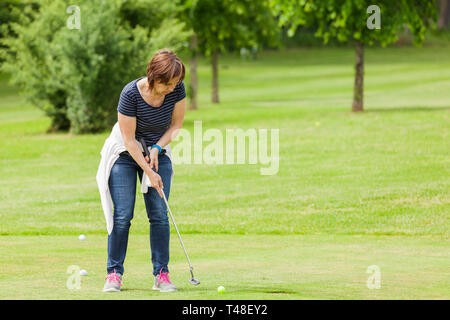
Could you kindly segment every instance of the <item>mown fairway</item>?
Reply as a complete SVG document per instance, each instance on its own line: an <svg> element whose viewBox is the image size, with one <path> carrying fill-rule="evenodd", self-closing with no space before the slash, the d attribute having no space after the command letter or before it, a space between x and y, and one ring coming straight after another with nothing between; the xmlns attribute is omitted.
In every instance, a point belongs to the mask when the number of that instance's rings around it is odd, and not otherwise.
<svg viewBox="0 0 450 320"><path fill-rule="evenodd" d="M351 114L354 52L350 49L299 49L282 52L264 52L257 61L244 62L234 57L222 57L220 72L220 105L210 104L210 68L205 59L200 66L200 110L187 113L184 127L193 133L194 120L202 120L203 131L215 127L225 134L226 128L259 129L279 129L280 162L278 174L270 176L260 175L260 169L269 165L174 165L175 176L170 199L171 207L195 268L195 275L203 282L197 287L189 286L188 266L173 229L171 247L171 278L181 291L170 295L152 291L147 219L142 195L138 193L125 268L124 289L119 295L101 293L105 274L107 234L95 178L102 146L109 132L93 135L45 134L49 121L40 110L32 106L1 77L0 89L0 299L352 299L450 299L449 195L450 63L450 46L439 47L371 49L366 51L365 113ZM90 274L82 280L80 291L66 289L67 267L77 265ZM380 267L381 289L368 289L366 282L370 275L366 271L371 264ZM215 292L219 284L227 288L225 295ZM79 233L88 236L85 242L78 241Z"/></svg>

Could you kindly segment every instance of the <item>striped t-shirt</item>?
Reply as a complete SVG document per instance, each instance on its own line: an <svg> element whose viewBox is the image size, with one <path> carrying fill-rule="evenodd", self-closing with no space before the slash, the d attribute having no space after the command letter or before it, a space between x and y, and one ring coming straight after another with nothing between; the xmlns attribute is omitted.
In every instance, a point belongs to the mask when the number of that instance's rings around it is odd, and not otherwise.
<svg viewBox="0 0 450 320"><path fill-rule="evenodd" d="M125 86L121 93L117 110L122 114L127 116L136 117L136 129L135 136L138 141L142 137L143 137L148 147L157 143L167 130L171 123L172 114L175 104L185 98L186 96L184 83L182 81L176 85L173 91L166 95L162 104L160 107L154 107L148 104L142 97L137 86L137 82L144 77L132 81Z"/></svg>

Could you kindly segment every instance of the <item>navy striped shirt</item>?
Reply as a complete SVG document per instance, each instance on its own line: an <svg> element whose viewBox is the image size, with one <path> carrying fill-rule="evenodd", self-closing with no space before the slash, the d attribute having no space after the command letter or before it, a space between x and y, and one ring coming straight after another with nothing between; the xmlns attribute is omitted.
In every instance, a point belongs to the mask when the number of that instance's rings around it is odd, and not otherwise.
<svg viewBox="0 0 450 320"><path fill-rule="evenodd" d="M184 83L182 81L176 85L173 91L166 95L162 104L160 107L154 107L148 104L142 97L137 86L137 82L144 77L132 81L125 86L121 93L117 110L124 115L132 117L136 117L136 130L135 135L137 140L143 137L147 145L150 146L157 143L170 126L173 111L175 104L185 98L186 96Z"/></svg>

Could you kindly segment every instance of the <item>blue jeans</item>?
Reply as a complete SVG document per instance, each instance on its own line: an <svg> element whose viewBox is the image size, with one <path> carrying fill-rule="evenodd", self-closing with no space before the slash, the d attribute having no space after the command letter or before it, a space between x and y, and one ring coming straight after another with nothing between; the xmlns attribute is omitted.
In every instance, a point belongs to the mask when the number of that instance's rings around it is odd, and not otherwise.
<svg viewBox="0 0 450 320"><path fill-rule="evenodd" d="M109 188L114 207L114 224L112 232L108 237L108 248L107 273L114 272L124 274L124 264L127 248L129 232L134 211L136 194L137 173L141 182L142 182L143 171L130 155L125 154L121 154L114 164L111 170L109 180ZM153 275L159 274L162 267L162 272L168 272L169 254L170 227L167 214L167 209L163 200L154 188L149 188L147 193L143 194L148 218L150 223L150 237L151 259L153 266ZM169 198L172 169L172 164L168 155L159 155L158 173L162 179L164 188L163 189L167 199Z"/></svg>

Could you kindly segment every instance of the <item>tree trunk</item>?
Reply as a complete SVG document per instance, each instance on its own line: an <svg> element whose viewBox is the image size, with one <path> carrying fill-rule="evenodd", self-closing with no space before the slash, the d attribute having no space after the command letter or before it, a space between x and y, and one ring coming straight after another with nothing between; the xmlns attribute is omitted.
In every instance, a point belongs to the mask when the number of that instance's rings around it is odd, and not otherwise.
<svg viewBox="0 0 450 320"><path fill-rule="evenodd" d="M191 57L189 66L190 74L190 93L189 110L195 110L198 108L197 104L198 82L197 70L198 60L198 39L195 32L191 39L190 45L192 54Z"/></svg>
<svg viewBox="0 0 450 320"><path fill-rule="evenodd" d="M211 58L212 66L212 102L215 103L219 103L218 88L218 51L216 48L212 53L212 60Z"/></svg>
<svg viewBox="0 0 450 320"><path fill-rule="evenodd" d="M352 109L353 112L363 111L363 90L364 68L364 46L359 40L356 44L356 56L355 71L354 94Z"/></svg>
<svg viewBox="0 0 450 320"><path fill-rule="evenodd" d="M443 29L448 27L450 16L450 7L449 0L440 0L439 3L439 18L437 24L437 28L439 29Z"/></svg>

